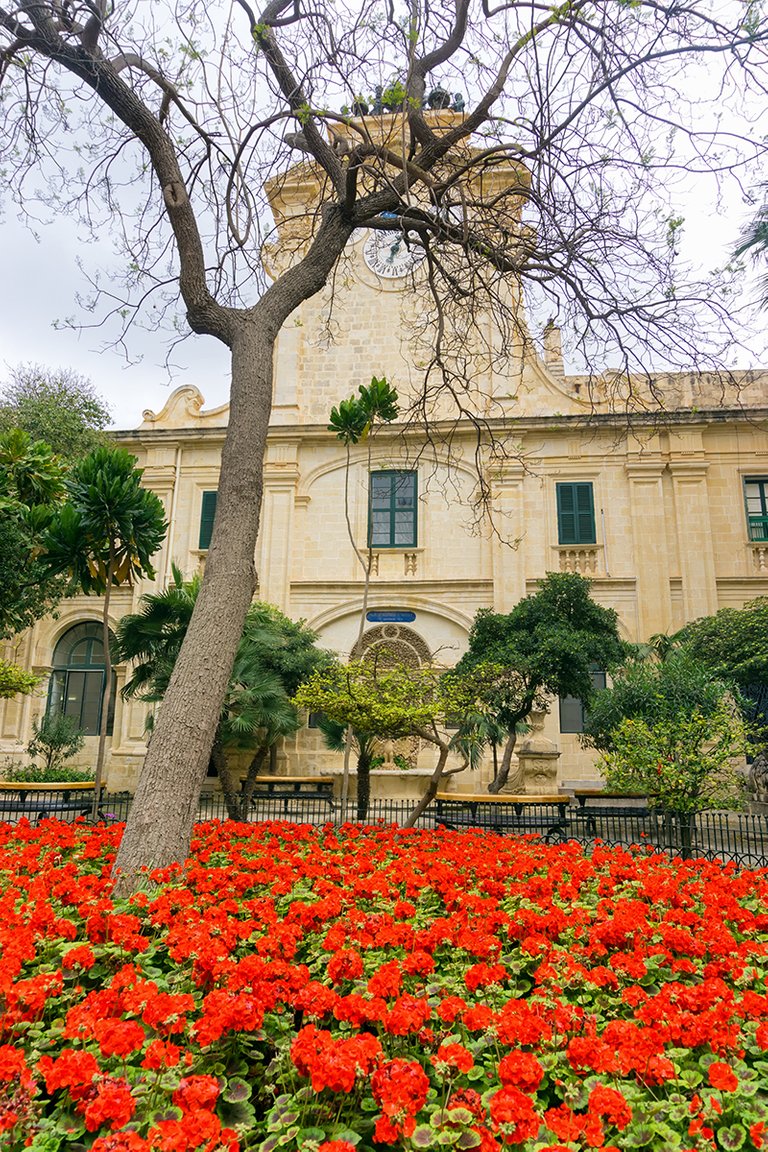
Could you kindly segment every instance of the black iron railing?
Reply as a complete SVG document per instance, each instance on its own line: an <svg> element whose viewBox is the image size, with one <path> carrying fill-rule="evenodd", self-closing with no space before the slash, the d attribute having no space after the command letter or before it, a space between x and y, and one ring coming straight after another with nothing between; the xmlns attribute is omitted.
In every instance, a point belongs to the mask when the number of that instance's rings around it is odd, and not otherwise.
<svg viewBox="0 0 768 1152"><path fill-rule="evenodd" d="M721 811L707 811L688 816L651 810L645 814L629 807L622 811L583 810L573 803L556 827L543 827L552 817L531 807L522 818L504 827L490 806L478 806L474 818L462 825L507 835L538 834L551 841L575 840L589 848L600 842L613 845L646 847L679 858L704 858L732 861L742 867L757 868L768 867L768 815ZM254 800L250 822L275 820L316 825L354 823L405 826L413 807L413 801L398 799L372 799L365 821L357 821L355 802L349 803L346 817L338 801L331 809L326 801L313 796L290 798L262 796ZM107 823L126 820L133 799L130 793L104 793L99 807ZM220 792L200 796L198 820L227 820L226 805ZM44 814L71 821L82 814L73 802L70 807L47 808ZM0 800L0 819L15 822L24 816L36 823L38 811L4 810ZM417 828L437 827L437 808L433 804L419 817ZM82 811L89 806L84 798Z"/></svg>

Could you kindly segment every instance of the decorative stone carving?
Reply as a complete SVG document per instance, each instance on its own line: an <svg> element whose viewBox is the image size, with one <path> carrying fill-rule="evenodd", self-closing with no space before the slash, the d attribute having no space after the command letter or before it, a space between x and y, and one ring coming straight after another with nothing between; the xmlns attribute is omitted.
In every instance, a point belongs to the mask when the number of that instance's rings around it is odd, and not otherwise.
<svg viewBox="0 0 768 1152"><path fill-rule="evenodd" d="M756 801L761 804L768 804L768 752L762 750L754 759L749 771L748 780L749 786Z"/></svg>
<svg viewBox="0 0 768 1152"><path fill-rule="evenodd" d="M550 794L557 791L558 761L561 753L550 740L543 735L543 729L546 713L542 711L533 711L528 718L531 730L524 738L517 751L520 777L522 781L522 789L525 794Z"/></svg>

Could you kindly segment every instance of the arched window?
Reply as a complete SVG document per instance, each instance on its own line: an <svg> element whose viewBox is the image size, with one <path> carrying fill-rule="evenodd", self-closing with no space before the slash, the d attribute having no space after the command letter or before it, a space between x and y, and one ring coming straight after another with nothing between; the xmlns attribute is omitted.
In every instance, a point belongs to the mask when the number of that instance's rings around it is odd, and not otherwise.
<svg viewBox="0 0 768 1152"><path fill-rule="evenodd" d="M100 731L100 719L105 680L105 667L101 624L94 622L77 624L62 635L55 648L49 690L47 713L53 715L62 713L74 719L87 735L98 735ZM115 679L113 672L113 689L106 734L112 735L114 715Z"/></svg>
<svg viewBox="0 0 768 1152"><path fill-rule="evenodd" d="M381 660L383 666L399 663L416 668L431 662L431 655L428 647L419 634L405 626L391 623L387 623L367 630L352 650L351 655L352 659L374 656Z"/></svg>

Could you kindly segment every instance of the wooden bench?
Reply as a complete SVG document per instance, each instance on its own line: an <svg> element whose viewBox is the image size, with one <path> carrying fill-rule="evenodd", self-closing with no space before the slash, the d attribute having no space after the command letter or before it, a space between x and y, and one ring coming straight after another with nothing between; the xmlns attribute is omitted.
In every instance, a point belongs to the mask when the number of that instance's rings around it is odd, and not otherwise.
<svg viewBox="0 0 768 1152"><path fill-rule="evenodd" d="M435 825L453 829L472 827L503 833L527 834L531 832L543 832L546 841L562 840L567 836L570 796L563 794L529 795L437 793L435 800L436 806Z"/></svg>
<svg viewBox="0 0 768 1152"><path fill-rule="evenodd" d="M47 818L56 818L61 814L74 812L84 816L90 816L92 809L92 801L95 784L90 782L32 783L20 782L0 782L0 820L4 820L11 816L35 817L38 821ZM100 819L107 819L100 806L98 813Z"/></svg>
<svg viewBox="0 0 768 1152"><path fill-rule="evenodd" d="M586 788L574 790L574 797L577 802L577 808L574 814L575 819L584 821L585 829L588 835L597 835L597 819L602 818L609 818L646 820L651 814L647 794L632 792L618 792L601 789Z"/></svg>
<svg viewBox="0 0 768 1152"><path fill-rule="evenodd" d="M327 804L331 810L334 806L333 797L334 779L329 777L309 776L257 776L251 802L253 806L259 801L274 798L283 800L284 811L288 812L288 805L291 800L303 803L312 800L318 800Z"/></svg>

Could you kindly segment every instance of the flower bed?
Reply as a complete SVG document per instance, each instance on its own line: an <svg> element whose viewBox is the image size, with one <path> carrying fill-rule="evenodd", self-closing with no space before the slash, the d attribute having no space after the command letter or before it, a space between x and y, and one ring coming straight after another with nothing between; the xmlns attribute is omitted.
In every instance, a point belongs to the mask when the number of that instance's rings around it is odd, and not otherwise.
<svg viewBox="0 0 768 1152"><path fill-rule="evenodd" d="M117 905L110 898L109 868L120 830L45 823L39 828L0 826L0 994L4 998L0 1047L0 1147L7 1151L234 1152L239 1149L338 1152L386 1147L480 1149L724 1149L768 1147L768 873L736 873L732 867L599 849L589 858L574 843L556 847L484 834L302 826L209 824L198 827L189 868L156 874L153 888Z"/></svg>

